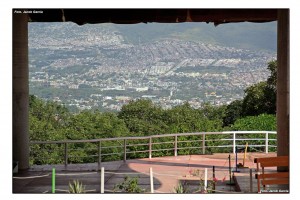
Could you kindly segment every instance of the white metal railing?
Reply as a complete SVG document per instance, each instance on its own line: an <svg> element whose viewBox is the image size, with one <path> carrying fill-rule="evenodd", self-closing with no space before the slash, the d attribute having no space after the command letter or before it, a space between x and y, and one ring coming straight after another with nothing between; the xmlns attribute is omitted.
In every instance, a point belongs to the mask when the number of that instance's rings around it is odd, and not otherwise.
<svg viewBox="0 0 300 200"><path fill-rule="evenodd" d="M128 154L137 153L148 153L148 157L152 159L152 153L159 151L174 151L173 155L177 156L179 150L190 149L199 149L203 155L205 154L207 148L232 148L232 153L236 153L236 147L245 147L245 144L236 144L242 141L264 141L263 144L249 144L248 147L257 148L264 148L264 152L267 153L269 152L269 147L276 147L276 142L273 144L268 143L271 141L276 141L277 138L268 138L272 135L278 134L274 131L227 131L223 132L207 132L185 133L166 134L160 135L156 135L137 137L130 137L108 138L97 139L87 140L76 140L54 141L31 141L29 145L64 145L63 158L65 165L68 165L69 154L71 150L78 150L76 149L68 149L68 145L75 143L80 143L78 144L86 143L97 144L97 149L96 147L97 154L89 156L98 157L98 165L100 170L102 158L104 156L119 155L123 155L123 160L126 161ZM183 136L195 136L199 139L189 140L180 140L178 139ZM230 143L230 144L217 145L209 146L208 143L220 142L221 141L226 141ZM172 145L172 147L157 149L152 148L158 145L162 145L167 144ZM148 147L145 149L128 151L128 148L136 147L141 146ZM131 144L127 142L133 141L137 141L140 140L147 140L147 143ZM194 146L180 147L179 144L190 143L199 144ZM167 141L152 142L154 140L161 139L163 138L174 138ZM106 142L114 142L114 146L103 146L102 144ZM210 139L209 136L213 136L216 135L221 135L224 137L215 139ZM263 137L249 137L249 135L266 135ZM109 151L109 149L118 149L124 149L117 152L112 151L114 150ZM104 154L104 149L106 151Z"/></svg>

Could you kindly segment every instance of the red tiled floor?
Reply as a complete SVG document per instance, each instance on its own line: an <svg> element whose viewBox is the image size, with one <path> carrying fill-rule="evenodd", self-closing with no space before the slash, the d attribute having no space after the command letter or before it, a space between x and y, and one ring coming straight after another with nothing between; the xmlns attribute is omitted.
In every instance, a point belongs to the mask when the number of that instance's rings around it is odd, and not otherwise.
<svg viewBox="0 0 300 200"><path fill-rule="evenodd" d="M125 175L119 173L130 173L130 176L139 176L139 182L141 186L149 191L150 187L149 169L152 167L154 179L154 187L155 193L173 193L179 181L184 181L195 182L195 185L198 187L201 176L204 180L204 171L206 167L208 170L208 179L212 180L212 167L215 166L217 182L217 190L223 191L223 193L229 193L234 191L233 186L227 186L222 180L229 181L229 173L228 164L229 166L228 154L216 154L212 155L189 155L173 157L166 157L148 158L123 161L120 161L101 163L107 173L105 175L105 191L107 192L112 191L115 184L119 183L124 179ZM51 169L55 166L57 173L57 179L58 187L67 190L69 181L76 179L82 180L83 184L90 190L99 193L100 183L100 173L97 171L99 166L95 163L90 164L79 165L69 165L66 169L64 165L48 166L35 166L25 172L15 175L16 176L28 176L48 174L51 173ZM51 192L51 176L38 179L29 179L27 180L13 179L13 193L41 193L46 191ZM245 166L252 168L256 167L253 162L253 158L265 156L275 156L275 154L248 154L247 158L245 161ZM65 177L58 175L62 173L66 174L75 172L77 173L92 172L91 174L79 175L69 175ZM190 172L199 170L200 174L200 177L191 177ZM235 168L235 156L231 153L231 165L234 170ZM243 154L238 154L238 163L243 163ZM247 180L242 183L247 185Z"/></svg>

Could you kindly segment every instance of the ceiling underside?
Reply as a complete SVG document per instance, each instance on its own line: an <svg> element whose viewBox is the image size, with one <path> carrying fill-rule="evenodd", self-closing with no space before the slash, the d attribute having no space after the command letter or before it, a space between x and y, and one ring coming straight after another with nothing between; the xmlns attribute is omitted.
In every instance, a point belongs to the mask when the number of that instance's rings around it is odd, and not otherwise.
<svg viewBox="0 0 300 200"><path fill-rule="evenodd" d="M137 23L149 23L153 22L164 23L193 22L200 22L213 23L216 25L224 23L239 22L268 22L277 20L277 13L278 9L34 9L35 10L42 10L44 14L29 13L29 21L34 22L60 22L69 21L82 25L87 23L91 24L100 23L132 24ZM29 10L34 10L32 9L26 9Z"/></svg>

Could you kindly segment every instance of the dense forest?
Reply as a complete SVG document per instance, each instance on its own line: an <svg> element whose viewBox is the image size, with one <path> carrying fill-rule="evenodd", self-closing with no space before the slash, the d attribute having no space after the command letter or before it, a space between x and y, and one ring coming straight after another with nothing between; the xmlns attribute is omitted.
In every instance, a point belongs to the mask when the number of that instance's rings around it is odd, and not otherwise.
<svg viewBox="0 0 300 200"><path fill-rule="evenodd" d="M137 136L143 136L174 133L201 132L209 132L243 130L263 130L272 131L276 130L276 76L277 62L273 61L267 64L271 74L266 81L255 84L245 89L245 95L243 99L234 101L228 105L216 107L209 104L205 104L199 109L192 108L188 103L165 110L154 104L149 100L141 99L136 101L132 101L128 104L123 106L120 112L116 113L95 111L83 111L75 114L71 112L65 107L53 101L45 101L35 96L31 95L29 100L30 138L31 141L51 141L111 138ZM31 146L31 164L39 164L62 163L63 157L63 146L50 144L44 145L35 144ZM69 148L78 149L69 156L69 162L95 162L96 158L88 157L96 152L96 144L82 144L72 143ZM120 155L116 154L113 156L102 156L103 161L120 159ZM200 153L192 149L190 150L181 150L178 154L185 154ZM130 154L129 158L146 157L146 153ZM166 155L171 155L170 152L161 152L157 151L153 156ZM143 146L139 147L131 144L130 148L139 148L143 150ZM112 145L111 142L105 142L102 147ZM178 139L183 140L193 136L183 136ZM159 140L168 141L167 137ZM216 139L217 135L210 138ZM213 151L208 149L208 153ZM118 152L117 147L114 151Z"/></svg>

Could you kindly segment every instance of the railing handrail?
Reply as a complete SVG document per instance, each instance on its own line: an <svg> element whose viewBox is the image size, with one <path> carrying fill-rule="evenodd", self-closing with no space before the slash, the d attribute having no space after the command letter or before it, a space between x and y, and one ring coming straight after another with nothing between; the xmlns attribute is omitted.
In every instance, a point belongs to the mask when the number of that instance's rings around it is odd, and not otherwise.
<svg viewBox="0 0 300 200"><path fill-rule="evenodd" d="M156 138L167 137L184 136L203 135L209 135L234 134L234 133L239 134L264 134L268 133L273 134L277 134L277 132L275 131L225 131L221 132L200 132L182 133L178 133L166 134L158 135L142 136L126 137L108 138L104 138L84 140L70 140L50 141L31 141L28 143L33 144L55 144L74 143L94 143L102 141L106 141L123 140L128 140L143 139Z"/></svg>
<svg viewBox="0 0 300 200"><path fill-rule="evenodd" d="M155 135L135 137L126 137L108 138L104 138L84 140L73 140L51 141L31 141L29 145L40 144L64 144L64 162L67 167L68 163L68 158L71 158L73 156L68 156L68 152L73 149L68 149L68 144L75 143L98 143L98 165L100 168L101 164L102 156L106 155L123 154L123 159L125 162L127 158L127 154L141 152L149 152L149 158L152 158L152 152L168 150L168 151L173 150L174 152L174 156L177 156L178 150L188 148L192 149L199 148L202 150L202 154L205 154L206 148L216 147L219 148L232 148L232 153L236 153L236 149L241 146L238 141L247 140L254 140L265 141L265 143L263 144L248 145L248 147L265 147L265 153L268 153L270 147L277 147L269 144L269 141L273 141L276 139L269 139L269 134L277 134L277 131L224 131L222 132L205 132L183 133L175 133L171 134ZM202 136L202 139L196 141L203 144L199 146L180 147L178 144L184 142L196 142L192 140L181 141L177 139L181 136ZM123 148L123 151L118 153L114 152L106 153L103 154L101 149L110 148L113 146L103 146L102 148L102 143L106 141L122 141L118 147ZM127 143L127 141L134 140L145 140L149 140L148 143L143 144L143 146L148 146L148 150L137 151L128 151L127 147L141 145L139 144L132 145ZM265 137L261 138L246 138L236 137L240 134L265 134ZM232 141L232 144L220 145L212 146L206 145L206 142L213 141L218 141ZM232 135L232 138L212 139L205 139L209 135ZM174 137L174 140L169 142L153 142L153 138L163 138L166 137ZM158 144L164 144L162 143L174 144L174 146L170 148L171 147L156 149L152 149L152 146Z"/></svg>

